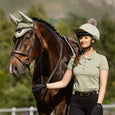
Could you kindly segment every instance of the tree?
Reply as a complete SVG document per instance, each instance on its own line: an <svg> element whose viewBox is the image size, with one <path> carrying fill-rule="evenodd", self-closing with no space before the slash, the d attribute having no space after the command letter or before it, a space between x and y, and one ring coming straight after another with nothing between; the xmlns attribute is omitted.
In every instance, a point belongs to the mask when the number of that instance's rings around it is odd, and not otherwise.
<svg viewBox="0 0 115 115"><path fill-rule="evenodd" d="M107 89L106 95L104 101L104 103L113 103L115 100L115 76L114 78L115 74L114 70L115 68L115 37L114 39L115 35L115 30L114 32L115 25L115 21L113 21L109 18L108 14L105 14L100 22L101 38L100 42L101 42L99 46L99 43L97 49L101 50L101 52L105 55L106 55L107 58L109 63L109 75Z"/></svg>
<svg viewBox="0 0 115 115"><path fill-rule="evenodd" d="M38 18L43 19L45 20L46 18L46 14L42 6L43 5L38 4L35 6L36 5L32 5L28 11L27 15L30 17L34 17Z"/></svg>
<svg viewBox="0 0 115 115"><path fill-rule="evenodd" d="M57 24L56 27L59 33L63 35L71 37L77 40L77 38L74 32L74 29L79 27L79 26L85 22L86 22L86 18L84 17L79 17L78 15L71 13L69 13L68 16L68 18L64 19L60 19Z"/></svg>

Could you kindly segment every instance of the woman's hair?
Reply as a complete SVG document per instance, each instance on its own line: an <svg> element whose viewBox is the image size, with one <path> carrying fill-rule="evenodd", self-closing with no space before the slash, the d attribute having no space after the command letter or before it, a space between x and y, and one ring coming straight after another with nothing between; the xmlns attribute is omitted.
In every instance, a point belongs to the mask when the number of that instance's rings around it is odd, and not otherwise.
<svg viewBox="0 0 115 115"><path fill-rule="evenodd" d="M81 57L81 53L77 53L74 60L74 66L77 66L79 62Z"/></svg>

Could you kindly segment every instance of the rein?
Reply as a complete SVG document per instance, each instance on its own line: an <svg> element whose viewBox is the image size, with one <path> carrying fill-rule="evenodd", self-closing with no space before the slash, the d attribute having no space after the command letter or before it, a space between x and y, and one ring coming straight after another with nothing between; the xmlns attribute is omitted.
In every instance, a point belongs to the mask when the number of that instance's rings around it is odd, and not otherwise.
<svg viewBox="0 0 115 115"><path fill-rule="evenodd" d="M62 51L63 47L61 42L62 41L58 40L60 42L61 46L60 56L58 61L56 65L48 79L46 83L49 83L53 77L53 76L55 73L61 60L62 56Z"/></svg>
<svg viewBox="0 0 115 115"><path fill-rule="evenodd" d="M46 82L46 83L50 83L59 65L62 57L63 49L62 51L63 47L63 46L60 40L61 39L57 39L60 43L61 44L61 48L60 55L59 59L55 67L49 77L47 81ZM47 88L43 96L42 100L44 100L45 97L47 93L48 89ZM44 88L43 90L42 88L41 95L42 96ZM34 89L33 92L36 92L36 89ZM43 77L43 76L42 75L42 77Z"/></svg>

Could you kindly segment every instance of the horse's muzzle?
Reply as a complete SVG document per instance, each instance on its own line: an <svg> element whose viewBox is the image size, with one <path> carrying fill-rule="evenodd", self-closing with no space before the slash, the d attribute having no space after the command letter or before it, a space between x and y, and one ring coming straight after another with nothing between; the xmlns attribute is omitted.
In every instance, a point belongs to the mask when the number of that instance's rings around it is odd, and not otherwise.
<svg viewBox="0 0 115 115"><path fill-rule="evenodd" d="M14 63L12 64L10 64L9 70L12 76L17 77L18 77L25 74L25 67L20 63L21 64Z"/></svg>

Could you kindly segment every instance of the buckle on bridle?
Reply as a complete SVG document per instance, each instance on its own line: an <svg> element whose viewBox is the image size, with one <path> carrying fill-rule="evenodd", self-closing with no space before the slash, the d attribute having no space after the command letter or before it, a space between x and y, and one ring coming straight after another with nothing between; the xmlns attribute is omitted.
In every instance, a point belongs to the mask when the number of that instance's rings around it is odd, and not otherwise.
<svg viewBox="0 0 115 115"><path fill-rule="evenodd" d="M26 66L30 65L30 59L27 57L24 61L24 63Z"/></svg>

